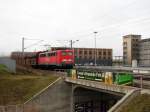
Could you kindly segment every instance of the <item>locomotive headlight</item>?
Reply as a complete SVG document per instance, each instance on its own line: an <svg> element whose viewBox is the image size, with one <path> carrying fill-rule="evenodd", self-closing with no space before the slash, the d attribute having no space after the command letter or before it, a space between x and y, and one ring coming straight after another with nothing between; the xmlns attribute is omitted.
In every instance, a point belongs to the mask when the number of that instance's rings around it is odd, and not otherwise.
<svg viewBox="0 0 150 112"><path fill-rule="evenodd" d="M65 62L68 60L64 59L61 61Z"/></svg>
<svg viewBox="0 0 150 112"><path fill-rule="evenodd" d="M70 59L63 59L62 62L72 62L74 60Z"/></svg>
<svg viewBox="0 0 150 112"><path fill-rule="evenodd" d="M68 59L68 61L72 61L72 59Z"/></svg>

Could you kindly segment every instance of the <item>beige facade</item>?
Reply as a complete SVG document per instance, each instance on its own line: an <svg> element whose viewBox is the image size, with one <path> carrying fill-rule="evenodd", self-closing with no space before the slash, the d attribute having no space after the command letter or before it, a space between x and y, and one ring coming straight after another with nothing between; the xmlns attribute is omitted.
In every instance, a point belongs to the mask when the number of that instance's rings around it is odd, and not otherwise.
<svg viewBox="0 0 150 112"><path fill-rule="evenodd" d="M127 65L131 65L132 64L132 60L138 60L139 54L139 43L141 39L141 35L134 35L130 34L132 35L127 35L123 36L123 54L124 64Z"/></svg>
<svg viewBox="0 0 150 112"><path fill-rule="evenodd" d="M96 50L93 48L74 48L75 52L75 57L76 57L80 59L95 59L95 51L96 53L96 59L105 59L103 60L107 59L111 59L112 61L112 49L103 49L97 48Z"/></svg>

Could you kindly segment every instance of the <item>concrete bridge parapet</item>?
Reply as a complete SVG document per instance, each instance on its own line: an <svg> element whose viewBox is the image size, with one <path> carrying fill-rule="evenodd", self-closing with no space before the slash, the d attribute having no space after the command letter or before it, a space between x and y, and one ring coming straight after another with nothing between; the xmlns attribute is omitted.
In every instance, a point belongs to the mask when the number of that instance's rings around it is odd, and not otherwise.
<svg viewBox="0 0 150 112"><path fill-rule="evenodd" d="M92 88L103 90L109 92L114 92L126 94L130 92L131 91L137 89L134 87L132 87L120 85L111 84L113 85L106 84L102 82L91 81L87 80L77 79L75 80L69 77L66 77L65 80L66 82L71 83L77 85L79 85Z"/></svg>

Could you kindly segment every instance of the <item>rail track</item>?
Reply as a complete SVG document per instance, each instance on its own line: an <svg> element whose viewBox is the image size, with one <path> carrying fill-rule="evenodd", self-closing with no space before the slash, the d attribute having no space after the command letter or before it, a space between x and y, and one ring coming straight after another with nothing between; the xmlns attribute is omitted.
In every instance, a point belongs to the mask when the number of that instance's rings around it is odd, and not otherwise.
<svg viewBox="0 0 150 112"><path fill-rule="evenodd" d="M49 69L51 70L47 69L34 69L30 67L29 69L29 67L25 68L27 67L22 67L23 69L28 71L31 72L41 75L45 75L48 74L57 76L62 77L63 77L68 73L66 71L68 70L64 69ZM142 74L144 75L140 75L134 74L134 78L135 78L134 82L134 86L137 87L146 89L150 89L150 75L145 74L147 75Z"/></svg>

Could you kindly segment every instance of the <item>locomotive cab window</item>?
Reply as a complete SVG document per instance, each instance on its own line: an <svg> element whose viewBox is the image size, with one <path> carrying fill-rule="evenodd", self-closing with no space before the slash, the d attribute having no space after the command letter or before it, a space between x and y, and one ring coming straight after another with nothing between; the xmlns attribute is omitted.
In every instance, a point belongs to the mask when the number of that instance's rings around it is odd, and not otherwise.
<svg viewBox="0 0 150 112"><path fill-rule="evenodd" d="M66 52L63 51L61 54L63 55L61 56L66 56Z"/></svg>
<svg viewBox="0 0 150 112"><path fill-rule="evenodd" d="M51 55L51 53L46 54L48 55L49 58Z"/></svg>
<svg viewBox="0 0 150 112"><path fill-rule="evenodd" d="M47 57L56 56L56 52L54 52L46 54L49 56Z"/></svg>
<svg viewBox="0 0 150 112"><path fill-rule="evenodd" d="M40 54L40 57L46 57L46 54Z"/></svg>
<svg viewBox="0 0 150 112"><path fill-rule="evenodd" d="M52 56L56 56L56 52L54 52L53 51Z"/></svg>
<svg viewBox="0 0 150 112"><path fill-rule="evenodd" d="M72 52L68 52L68 55L71 56L74 54Z"/></svg>

